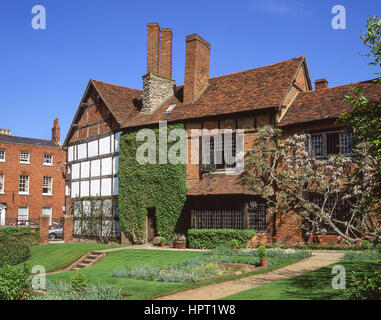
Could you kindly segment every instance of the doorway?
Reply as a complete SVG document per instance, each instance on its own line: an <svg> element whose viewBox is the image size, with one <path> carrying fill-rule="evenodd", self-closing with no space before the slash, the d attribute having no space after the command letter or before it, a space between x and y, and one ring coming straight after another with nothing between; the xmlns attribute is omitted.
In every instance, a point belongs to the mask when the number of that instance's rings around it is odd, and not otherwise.
<svg viewBox="0 0 381 320"><path fill-rule="evenodd" d="M6 214L6 208L8 207L4 206L6 205L0 204L0 226L4 226L6 222L5 218Z"/></svg>
<svg viewBox="0 0 381 320"><path fill-rule="evenodd" d="M147 231L146 235L147 239L147 242L151 243L157 234L156 221L156 219L155 208L148 208L147 211Z"/></svg>

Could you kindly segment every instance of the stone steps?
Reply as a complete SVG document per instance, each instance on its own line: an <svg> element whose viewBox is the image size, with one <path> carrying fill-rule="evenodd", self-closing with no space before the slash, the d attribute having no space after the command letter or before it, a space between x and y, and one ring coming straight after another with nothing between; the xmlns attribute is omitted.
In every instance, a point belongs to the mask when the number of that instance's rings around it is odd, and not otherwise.
<svg viewBox="0 0 381 320"><path fill-rule="evenodd" d="M81 270L85 268L89 267L97 263L103 259L106 255L107 254L103 252L93 251L83 257L73 265L70 269L71 270Z"/></svg>

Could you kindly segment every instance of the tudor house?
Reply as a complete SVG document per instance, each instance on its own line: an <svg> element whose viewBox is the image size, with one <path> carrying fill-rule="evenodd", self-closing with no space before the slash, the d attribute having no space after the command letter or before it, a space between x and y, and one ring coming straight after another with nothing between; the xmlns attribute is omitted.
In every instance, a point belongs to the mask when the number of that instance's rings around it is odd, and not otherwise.
<svg viewBox="0 0 381 320"><path fill-rule="evenodd" d="M322 156L333 153L351 154L353 132L348 128L338 126L335 121L340 114L350 110L350 106L342 101L351 85L360 86L367 96L380 91L380 85L369 81L329 88L327 79L316 80L314 89L308 70L306 58L302 56L269 65L231 74L209 78L209 66L211 45L196 33L186 37L185 68L184 85L177 86L172 77L172 30L161 29L157 23L148 23L147 28L147 72L143 77L143 90L136 89L90 80L65 142L68 152L70 197L76 203L84 205L93 197L99 197L113 204L108 214L109 221L114 220L115 232L119 230L117 226L118 162L118 142L121 133L146 127L157 126L160 121L184 124L188 135L188 151L193 142L200 143L199 136L192 136L192 129L224 130L229 129L235 133L238 128L244 131L244 151L253 148L259 127L270 124L282 128L285 135L303 132L310 133L310 151L313 156ZM188 161L185 172L188 189L185 212L189 224L183 228L225 228L252 229L258 232L254 240L271 241L276 233L285 241L291 242L300 237L301 227L291 219L278 220L267 212L266 203L240 180L240 176L228 174L233 166L223 163L204 165ZM85 226L89 210L76 211L74 205L75 233ZM210 139L208 145L200 147L201 153L225 149L224 144Z"/></svg>
<svg viewBox="0 0 381 320"><path fill-rule="evenodd" d="M6 225L32 223L39 223L38 217L42 214L50 215L50 225L54 221L59 221L65 213L65 171L66 153L62 148L60 144L60 128L58 122L55 118L52 130L52 136L51 140L46 140L12 136L10 130L0 129L0 225Z"/></svg>

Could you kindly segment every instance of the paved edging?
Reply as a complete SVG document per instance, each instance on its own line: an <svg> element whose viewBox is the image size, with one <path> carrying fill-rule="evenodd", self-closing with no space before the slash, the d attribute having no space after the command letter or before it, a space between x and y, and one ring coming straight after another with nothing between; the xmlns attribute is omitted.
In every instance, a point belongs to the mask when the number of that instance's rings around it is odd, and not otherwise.
<svg viewBox="0 0 381 320"><path fill-rule="evenodd" d="M321 253L314 252L312 257L301 261L267 273L257 274L242 278L204 286L183 291L159 297L152 300L217 300L234 294L243 291L267 284L273 282L283 280L287 280L337 262L342 258L343 253Z"/></svg>

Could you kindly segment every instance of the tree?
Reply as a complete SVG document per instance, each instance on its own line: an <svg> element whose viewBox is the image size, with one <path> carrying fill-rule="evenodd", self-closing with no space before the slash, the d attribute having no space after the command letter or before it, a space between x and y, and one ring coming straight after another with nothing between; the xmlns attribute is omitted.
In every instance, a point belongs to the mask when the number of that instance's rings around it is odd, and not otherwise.
<svg viewBox="0 0 381 320"><path fill-rule="evenodd" d="M374 97L366 97L360 88L353 86L345 97L344 101L352 105L351 111L346 113L339 117L338 122L346 124L351 126L355 133L355 140L360 143L365 143L369 153L373 155L377 161L378 165L378 177L381 184L381 103L380 94ZM373 59L369 64L377 67L381 67L381 19L379 20L377 16L371 16L367 21L366 30L362 32L361 39L370 52L362 55ZM374 79L374 83L379 83L381 88L381 78ZM380 75L380 72L376 72L375 75Z"/></svg>
<svg viewBox="0 0 381 320"><path fill-rule="evenodd" d="M381 229L378 223L378 214L374 209L378 202L373 200L372 195L379 186L376 179L377 163L373 157L367 152L365 144L357 145L352 156L332 155L327 159L313 158L308 151L307 136L303 134L283 137L281 130L270 126L266 126L258 131L258 137L254 148L248 151L245 157L245 168L242 177L249 187L267 201L269 210L276 214L295 212L295 216L302 218L301 228L308 233L321 234L332 232L342 237L348 243L355 243L364 238L371 238L376 241L381 241Z"/></svg>

